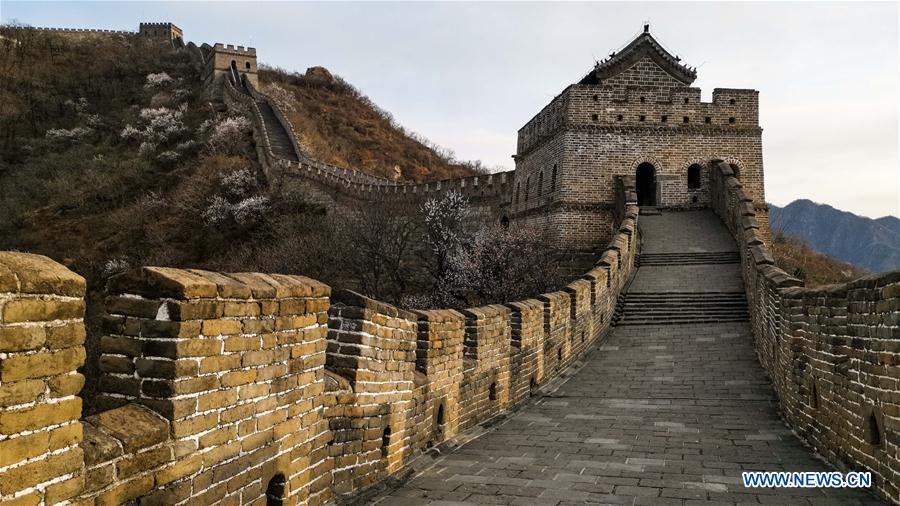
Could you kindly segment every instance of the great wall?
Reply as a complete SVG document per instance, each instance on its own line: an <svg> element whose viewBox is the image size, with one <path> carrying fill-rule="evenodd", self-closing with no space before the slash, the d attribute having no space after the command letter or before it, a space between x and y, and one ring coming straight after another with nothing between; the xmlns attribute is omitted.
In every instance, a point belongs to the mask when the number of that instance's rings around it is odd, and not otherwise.
<svg viewBox="0 0 900 506"><path fill-rule="evenodd" d="M82 418L85 281L46 256L0 251L0 502L11 505L66 504L316 504L372 501L390 505L440 501L556 504L587 501L636 504L773 502L777 491L741 488L740 470L810 470L818 466L814 453L839 470L871 471L875 495L900 504L900 271L812 290L775 266L770 251L755 90L715 90L712 104L700 103L700 90L688 87L697 74L661 47L647 30L558 96L520 131L515 171L426 184L406 184L316 162L302 153L290 124L273 101L257 90L255 49L184 42L173 24L142 24L139 32L191 52L204 69L202 78L232 106L250 108L261 160L271 181L293 186L326 203L430 195L456 188L494 219L545 227L565 247L607 246L597 265L561 290L524 300L468 309L407 311L300 276L140 267L112 279L106 289L98 414ZM879 502L860 491L794 489L781 499L787 504L866 504Z"/></svg>

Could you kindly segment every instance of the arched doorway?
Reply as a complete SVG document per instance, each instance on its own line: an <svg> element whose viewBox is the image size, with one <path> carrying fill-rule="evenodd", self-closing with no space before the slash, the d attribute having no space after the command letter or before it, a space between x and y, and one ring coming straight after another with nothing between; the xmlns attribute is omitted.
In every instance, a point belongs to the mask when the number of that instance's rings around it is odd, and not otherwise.
<svg viewBox="0 0 900 506"><path fill-rule="evenodd" d="M640 206L657 206L656 193L656 184L655 167L647 162L639 164L636 170L636 181L635 185L636 189L638 204Z"/></svg>

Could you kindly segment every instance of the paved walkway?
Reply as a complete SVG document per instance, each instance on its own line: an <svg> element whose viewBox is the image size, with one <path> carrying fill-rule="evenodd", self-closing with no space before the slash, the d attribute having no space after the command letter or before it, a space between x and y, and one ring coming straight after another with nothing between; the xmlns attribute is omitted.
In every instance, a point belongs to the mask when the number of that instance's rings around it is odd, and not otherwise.
<svg viewBox="0 0 900 506"><path fill-rule="evenodd" d="M425 504L492 504L559 505L592 503L639 505L785 504L796 505L826 505L883 504L865 492L833 489L745 489L739 480L742 470L829 471L781 422L774 393L756 359L747 322L710 324L617 326L603 345L588 357L586 364L553 393L511 416L507 421L441 459L398 489L378 499L380 505ZM645 253L722 251L735 249L725 229L710 212L689 212L640 217ZM670 268L640 267L635 283L642 279L642 291L664 291L674 284L682 291L741 291L738 270L721 271L726 265L708 266L717 275L683 277Z"/></svg>

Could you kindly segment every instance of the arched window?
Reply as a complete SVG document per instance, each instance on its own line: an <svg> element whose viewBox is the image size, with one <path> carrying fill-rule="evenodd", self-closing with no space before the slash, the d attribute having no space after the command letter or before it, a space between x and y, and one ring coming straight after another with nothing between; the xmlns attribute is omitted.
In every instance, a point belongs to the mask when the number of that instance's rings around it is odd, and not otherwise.
<svg viewBox="0 0 900 506"><path fill-rule="evenodd" d="M500 222L501 226L505 229L508 229L509 227L510 222L508 217L506 216L502 216Z"/></svg>
<svg viewBox="0 0 900 506"><path fill-rule="evenodd" d="M251 68L251 64L250 62L246 62L245 64L245 68L248 70L252 69Z"/></svg>
<svg viewBox="0 0 900 506"><path fill-rule="evenodd" d="M284 504L286 485L285 475L281 474L277 474L270 480L266 489L266 506L280 506Z"/></svg>
<svg viewBox="0 0 900 506"><path fill-rule="evenodd" d="M554 164L553 167L551 177L550 186L550 190L551 192L555 191L556 187L556 183L558 172L558 168L557 164Z"/></svg>
<svg viewBox="0 0 900 506"><path fill-rule="evenodd" d="M389 425L383 430L381 452L382 458L387 458L389 455L389 450L391 434L391 429Z"/></svg>
<svg viewBox="0 0 900 506"><path fill-rule="evenodd" d="M530 175L527 179L526 177L526 182L524 194L524 202L528 202L530 186Z"/></svg>
<svg viewBox="0 0 900 506"><path fill-rule="evenodd" d="M436 430L438 434L442 434L444 426L445 421L444 404L442 403L438 406L438 410L435 416L435 422Z"/></svg>
<svg viewBox="0 0 900 506"><path fill-rule="evenodd" d="M540 171L537 186L537 197L541 197L542 193L543 181L543 171Z"/></svg>
<svg viewBox="0 0 900 506"><path fill-rule="evenodd" d="M687 176L687 185L689 189L699 189L701 186L701 166L697 164L693 164L688 167Z"/></svg>

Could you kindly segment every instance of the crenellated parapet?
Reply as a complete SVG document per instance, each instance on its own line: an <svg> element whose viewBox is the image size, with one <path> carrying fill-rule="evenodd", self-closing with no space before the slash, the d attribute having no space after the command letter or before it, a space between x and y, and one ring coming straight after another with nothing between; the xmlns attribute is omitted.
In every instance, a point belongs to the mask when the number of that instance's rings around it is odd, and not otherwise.
<svg viewBox="0 0 900 506"><path fill-rule="evenodd" d="M61 502L115 504L137 501L158 504L250 504L267 499L287 504L321 504L338 496L365 494L387 477L406 472L418 456L437 445L451 444L466 430L507 413L575 363L605 334L611 324L615 301L629 274L638 243L633 233L637 209L631 206L607 260L561 290L516 302L458 310L440 309L409 312L348 291L333 293L327 285L299 276L143 267L112 278L108 285L100 350L99 413L82 419L80 391L84 381L77 369L84 363L84 280L44 256L0 252L0 470L0 499L4 504Z"/></svg>
<svg viewBox="0 0 900 506"><path fill-rule="evenodd" d="M896 395L900 374L900 271L873 276L838 285L810 288L778 268L765 242L765 232L757 206L726 162L715 161L712 176L712 207L725 223L739 245L745 289L749 303L754 343L758 357L772 381L785 420L818 454L840 469L872 472L874 491L894 502L900 502L900 398Z"/></svg>
<svg viewBox="0 0 900 506"><path fill-rule="evenodd" d="M57 503L78 495L83 474L84 454L81 445L84 432L81 420L82 400L79 395L85 379L76 371L85 361L84 299L85 293L84 279L46 257L22 253L0 252L0 503L7 504L16 501L22 504Z"/></svg>
<svg viewBox="0 0 900 506"><path fill-rule="evenodd" d="M144 37L155 39L164 40L170 42L183 38L183 33L182 29L173 23L169 22L141 22L139 26L138 34Z"/></svg>

